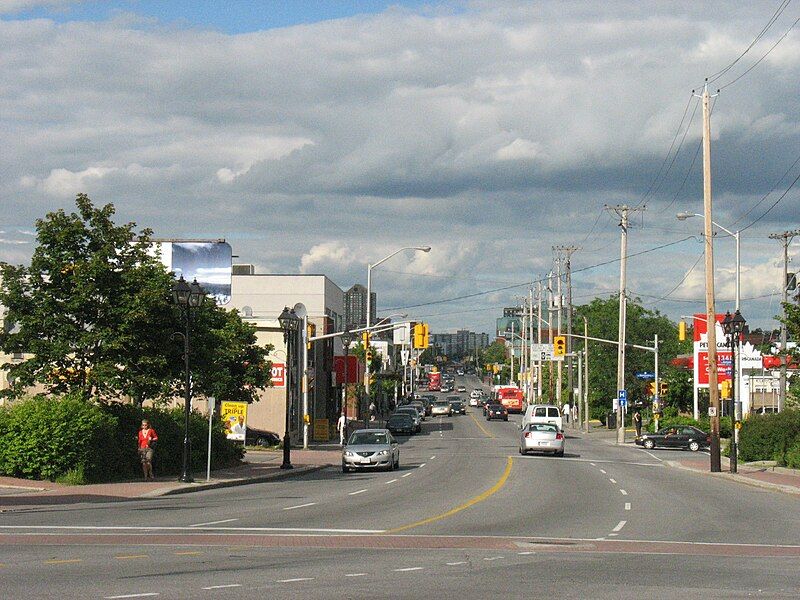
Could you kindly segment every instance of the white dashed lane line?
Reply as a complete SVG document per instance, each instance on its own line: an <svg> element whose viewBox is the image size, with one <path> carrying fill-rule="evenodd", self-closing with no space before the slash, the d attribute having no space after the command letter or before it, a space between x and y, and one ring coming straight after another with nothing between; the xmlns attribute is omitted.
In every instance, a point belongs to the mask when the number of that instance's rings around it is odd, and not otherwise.
<svg viewBox="0 0 800 600"><path fill-rule="evenodd" d="M455 562L447 562L446 564L449 566L456 566L458 565L467 564L467 561L459 561Z"/></svg>
<svg viewBox="0 0 800 600"><path fill-rule="evenodd" d="M600 472L604 474L608 474L607 473L604 469L600 469Z"/></svg>
<svg viewBox="0 0 800 600"><path fill-rule="evenodd" d="M368 574L364 573L348 573L350 574L345 574L345 577L358 577L365 576Z"/></svg>
<svg viewBox="0 0 800 600"><path fill-rule="evenodd" d="M395 478L385 482L385 484L390 484L394 483L398 481L399 480Z"/></svg>
<svg viewBox="0 0 800 600"><path fill-rule="evenodd" d="M401 476L401 478L404 478L409 476L413 473L409 472Z"/></svg>
<svg viewBox="0 0 800 600"><path fill-rule="evenodd" d="M366 489L362 489L352 492L351 491L348 495L354 496L365 492L368 490Z"/></svg>
<svg viewBox="0 0 800 600"><path fill-rule="evenodd" d="M150 592L148 593L142 593L122 595L103 597L107 600L119 600L123 599L132 598L153 597L161 595L155 592Z"/></svg>
<svg viewBox="0 0 800 600"><path fill-rule="evenodd" d="M625 509L626 511L630 511L631 509L631 503L627 502L629 503L625 503Z"/></svg>
<svg viewBox="0 0 800 600"><path fill-rule="evenodd" d="M201 588L204 590L208 590L223 589L241 587L241 584L226 584L224 585L217 585L205 587Z"/></svg>
<svg viewBox="0 0 800 600"><path fill-rule="evenodd" d="M499 560L505 558L502 556L496 556L492 557L486 557L482 560L487 561L492 561Z"/></svg>
<svg viewBox="0 0 800 600"><path fill-rule="evenodd" d="M622 495L628 495L627 491L623 489L621 489L619 490Z"/></svg>
<svg viewBox="0 0 800 600"><path fill-rule="evenodd" d="M429 460L434 460L436 457L436 455L432 455Z"/></svg>
<svg viewBox="0 0 800 600"><path fill-rule="evenodd" d="M291 579L276 580L276 583L291 583L298 582L311 581L315 578L289 578Z"/></svg>
<svg viewBox="0 0 800 600"><path fill-rule="evenodd" d="M395 572L407 572L414 571L423 570L423 567L408 567L406 568L400 568L392 570Z"/></svg>
<svg viewBox="0 0 800 600"><path fill-rule="evenodd" d="M315 502L309 502L311 503L307 503L288 507L284 507L283 510L291 510L312 506L318 504Z"/></svg>
<svg viewBox="0 0 800 600"><path fill-rule="evenodd" d="M614 484L616 484L617 483L615 479L611 478L610 477L609 481Z"/></svg>
<svg viewBox="0 0 800 600"><path fill-rule="evenodd" d="M420 463L422 464L418 465L418 468L421 468L425 466L427 464L425 463Z"/></svg>

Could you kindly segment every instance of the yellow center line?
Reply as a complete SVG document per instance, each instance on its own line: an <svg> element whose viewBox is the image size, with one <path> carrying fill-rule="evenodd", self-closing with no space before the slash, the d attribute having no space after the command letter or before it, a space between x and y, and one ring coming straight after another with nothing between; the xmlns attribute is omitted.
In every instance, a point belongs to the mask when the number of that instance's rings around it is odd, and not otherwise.
<svg viewBox="0 0 800 600"><path fill-rule="evenodd" d="M481 430L484 434L490 438L494 438L495 436L488 431L476 418L472 412L470 412L470 416L475 423Z"/></svg>
<svg viewBox="0 0 800 600"><path fill-rule="evenodd" d="M203 552L195 551L178 551L180 552L175 552L175 555L201 555L202 553Z"/></svg>
<svg viewBox="0 0 800 600"><path fill-rule="evenodd" d="M142 554L140 555L124 555L116 556L113 558L117 559L122 560L132 559L149 558L149 555Z"/></svg>
<svg viewBox="0 0 800 600"><path fill-rule="evenodd" d="M435 516L389 530L384 533L388 534L393 534L444 519L464 510L487 499L501 489L505 484L511 472L513 458L508 456L506 466L502 475L495 485L467 502L448 511Z"/></svg>
<svg viewBox="0 0 800 600"><path fill-rule="evenodd" d="M82 562L82 559L55 559L51 560L47 560L43 562L46 564L62 564L75 563Z"/></svg>

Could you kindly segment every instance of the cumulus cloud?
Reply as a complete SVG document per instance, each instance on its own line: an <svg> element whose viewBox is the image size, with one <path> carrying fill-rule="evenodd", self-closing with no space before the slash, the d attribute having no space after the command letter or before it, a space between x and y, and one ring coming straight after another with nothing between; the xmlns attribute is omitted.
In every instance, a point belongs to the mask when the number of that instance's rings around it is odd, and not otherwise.
<svg viewBox="0 0 800 600"><path fill-rule="evenodd" d="M121 218L152 227L163 237L227 237L241 259L275 271L328 272L345 287L364 277L366 262L404 245L431 244L435 251L386 265L386 270L414 272L403 286L383 287L381 306L464 294L490 280L524 282L550 270L553 244L582 244L575 266L607 262L618 253L618 227L601 214L603 203L635 203L647 196L646 230L631 232L631 252L681 238L675 208L700 210L701 186L698 162L690 169L701 131L690 89L737 57L773 11L760 4L687 3L645 4L630 2L476 3L418 14L407 9L245 34L231 34L128 19L97 22L1 19L0 127L0 199L13 206L17 224L28 225L79 192L88 192L98 203L115 202ZM734 222L781 178L800 144L800 45L791 35L741 82L722 90L713 115L715 216L722 223ZM663 293L675 286L695 257L655 254L630 260L631 288ZM796 194L791 194L748 234L756 236L800 219ZM722 86L753 63L788 26L781 20L733 71L713 85ZM574 285L598 291L614 287L615 264L580 274ZM664 161L674 138L679 155ZM4 3L23 11L37 2ZM763 262L745 257L747 268Z"/></svg>

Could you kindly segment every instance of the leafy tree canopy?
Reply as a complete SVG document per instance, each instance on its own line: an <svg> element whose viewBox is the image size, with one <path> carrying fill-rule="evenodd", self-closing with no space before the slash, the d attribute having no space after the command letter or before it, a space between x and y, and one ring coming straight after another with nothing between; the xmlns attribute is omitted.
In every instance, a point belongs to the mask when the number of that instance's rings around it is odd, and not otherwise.
<svg viewBox="0 0 800 600"><path fill-rule="evenodd" d="M19 397L29 385L40 384L53 394L78 394L84 398L104 399L127 396L140 403L146 399L164 399L181 392L183 346L172 334L183 329L181 311L171 303L172 277L151 250L149 228L135 234L135 223L115 225L113 204L97 207L83 193L76 198L77 212L55 211L36 221L37 245L29 266L0 264L0 302L5 308L5 330L0 336L0 348L7 353L26 353L24 361L4 365L13 384L6 394ZM256 391L269 385L271 364L265 359L269 349L255 345L255 329L242 321L237 313L218 308L213 302L206 302L193 312L192 349L191 356L195 393L214 394L223 399L256 399Z"/></svg>

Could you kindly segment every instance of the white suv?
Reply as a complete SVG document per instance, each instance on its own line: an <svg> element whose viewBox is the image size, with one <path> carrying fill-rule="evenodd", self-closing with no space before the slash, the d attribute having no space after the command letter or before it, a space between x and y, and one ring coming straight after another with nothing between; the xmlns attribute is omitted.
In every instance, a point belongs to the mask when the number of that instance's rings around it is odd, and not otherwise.
<svg viewBox="0 0 800 600"><path fill-rule="evenodd" d="M546 423L556 425L561 432L563 430L563 426L561 413L558 407L554 405L533 404L528 406L522 418L521 427L523 428L531 423Z"/></svg>

